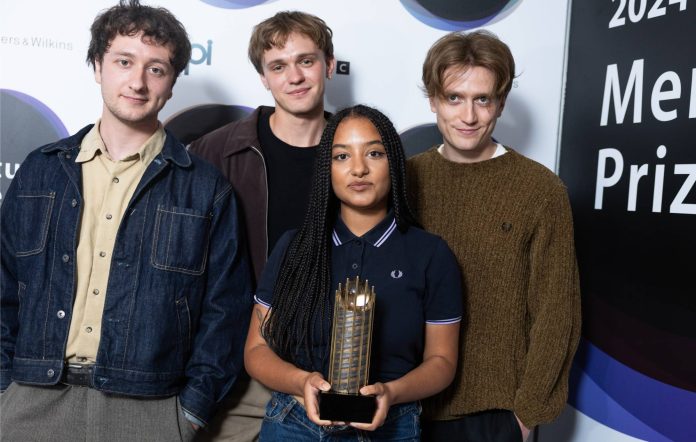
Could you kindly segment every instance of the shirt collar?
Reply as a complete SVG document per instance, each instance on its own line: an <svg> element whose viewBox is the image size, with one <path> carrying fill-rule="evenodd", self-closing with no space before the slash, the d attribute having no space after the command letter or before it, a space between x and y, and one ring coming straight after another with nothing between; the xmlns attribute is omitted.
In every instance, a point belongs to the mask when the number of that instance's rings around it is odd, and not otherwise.
<svg viewBox="0 0 696 442"><path fill-rule="evenodd" d="M80 151L75 160L77 163L81 163L90 161L95 157L98 152L106 152L106 148L100 135L99 131L100 121L99 120L88 132L84 137L80 145Z"/></svg>
<svg viewBox="0 0 696 442"><path fill-rule="evenodd" d="M100 119L84 137L80 146L80 151L75 161L79 163L90 161L95 157L97 153L107 153L107 150L99 132ZM140 148L135 154L123 159L126 160L137 158L147 166L162 150L165 142L166 134L161 124L153 134Z"/></svg>
<svg viewBox="0 0 696 442"><path fill-rule="evenodd" d="M397 228L396 221L391 209L383 220L360 238L376 247L379 247L386 242L391 235ZM351 232L344 223L339 215L337 218L332 234L332 238L334 245L339 246L359 237Z"/></svg>

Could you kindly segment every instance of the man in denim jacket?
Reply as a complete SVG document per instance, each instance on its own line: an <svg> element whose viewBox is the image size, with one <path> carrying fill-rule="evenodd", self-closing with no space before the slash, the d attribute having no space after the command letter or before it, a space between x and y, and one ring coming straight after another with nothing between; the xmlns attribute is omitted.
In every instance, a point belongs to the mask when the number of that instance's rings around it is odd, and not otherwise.
<svg viewBox="0 0 696 442"><path fill-rule="evenodd" d="M2 232L0 301L2 310L0 376L3 440L191 440L199 426L205 426L242 369L241 355L251 307L249 270L239 229L236 205L231 185L213 166L188 153L180 142L164 131L157 118L160 110L171 96L175 81L190 59L191 48L183 25L165 9L140 6L137 0L124 1L101 14L93 24L88 61L93 64L104 102L101 119L70 137L31 152L14 178L1 209Z"/></svg>

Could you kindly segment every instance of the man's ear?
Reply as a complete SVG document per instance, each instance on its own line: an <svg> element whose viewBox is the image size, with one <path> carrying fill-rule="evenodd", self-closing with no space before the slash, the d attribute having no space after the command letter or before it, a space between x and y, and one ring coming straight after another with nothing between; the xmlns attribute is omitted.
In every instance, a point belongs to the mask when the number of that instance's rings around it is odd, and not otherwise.
<svg viewBox="0 0 696 442"><path fill-rule="evenodd" d="M498 101L500 101L499 104L497 111L497 117L499 117L501 116L505 106L506 102L506 98L503 98Z"/></svg>
<svg viewBox="0 0 696 442"><path fill-rule="evenodd" d="M336 61L335 57L332 57L332 58L326 61L326 75L327 79L331 79L335 71L336 65Z"/></svg>
<svg viewBox="0 0 696 442"><path fill-rule="evenodd" d="M94 70L95 80L97 84L101 84L101 62L95 60L94 63Z"/></svg>
<svg viewBox="0 0 696 442"><path fill-rule="evenodd" d="M259 74L261 81L266 90L270 90L270 88L268 84L268 82L264 74Z"/></svg>
<svg viewBox="0 0 696 442"><path fill-rule="evenodd" d="M429 97L428 100L429 100L430 108L433 113L437 113L435 99L435 97Z"/></svg>

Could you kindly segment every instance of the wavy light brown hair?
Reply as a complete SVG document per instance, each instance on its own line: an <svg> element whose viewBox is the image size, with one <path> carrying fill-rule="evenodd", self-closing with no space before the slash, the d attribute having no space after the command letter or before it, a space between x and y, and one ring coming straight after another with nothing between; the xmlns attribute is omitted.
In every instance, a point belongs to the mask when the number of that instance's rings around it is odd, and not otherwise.
<svg viewBox="0 0 696 442"><path fill-rule="evenodd" d="M446 71L450 68L465 70L470 67L483 67L494 73L496 80L496 99L505 100L512 87L512 83L515 77L515 62L509 47L494 34L484 30L480 30L468 33L452 32L437 40L428 52L423 65L422 78L423 84L422 88L429 98L439 97L444 98L445 94Z"/></svg>
<svg viewBox="0 0 696 442"><path fill-rule="evenodd" d="M322 19L310 14L298 11L282 11L267 19L255 26L249 43L248 54L249 59L259 74L263 74L263 58L264 52L273 48L283 48L290 34L297 33L305 36L314 42L323 53L327 62L334 57L332 38L333 32Z"/></svg>

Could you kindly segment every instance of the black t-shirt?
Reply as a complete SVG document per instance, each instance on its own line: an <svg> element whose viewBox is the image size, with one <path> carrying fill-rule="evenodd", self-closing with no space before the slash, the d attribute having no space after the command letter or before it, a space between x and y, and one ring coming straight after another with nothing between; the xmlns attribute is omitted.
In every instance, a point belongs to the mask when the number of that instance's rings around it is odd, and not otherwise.
<svg viewBox="0 0 696 442"><path fill-rule="evenodd" d="M303 221L310 196L315 159L318 146L306 147L295 147L284 142L274 135L270 126L270 115L261 113L259 120L258 135L267 169L268 191L268 218L267 222L268 244L268 252L272 251L276 243L285 231L300 227Z"/></svg>

